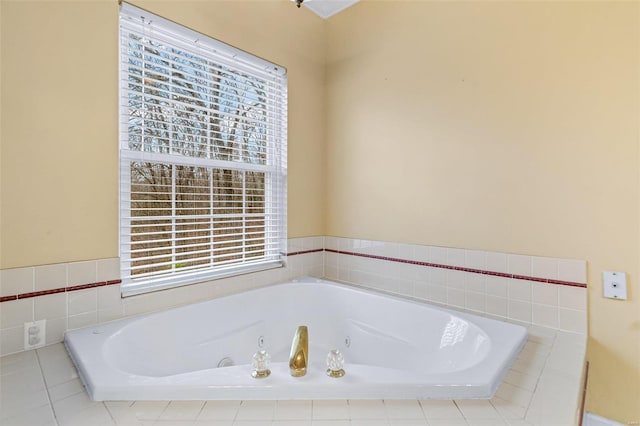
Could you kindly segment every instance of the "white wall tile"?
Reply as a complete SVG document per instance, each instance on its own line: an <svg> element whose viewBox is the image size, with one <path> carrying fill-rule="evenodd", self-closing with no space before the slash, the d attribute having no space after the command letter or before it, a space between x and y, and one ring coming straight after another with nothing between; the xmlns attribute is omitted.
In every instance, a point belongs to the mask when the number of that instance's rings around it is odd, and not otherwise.
<svg viewBox="0 0 640 426"><path fill-rule="evenodd" d="M558 275L558 260L554 258L540 257L532 257L532 276L541 278L552 279L557 279Z"/></svg>
<svg viewBox="0 0 640 426"><path fill-rule="evenodd" d="M51 265L35 266L35 291L48 290L58 288L62 288L67 286L67 264L55 264Z"/></svg>
<svg viewBox="0 0 640 426"><path fill-rule="evenodd" d="M16 327L23 327L24 322L30 322L34 320L33 298L29 298L25 299L22 299L3 302L0 311L0 328L5 329Z"/></svg>
<svg viewBox="0 0 640 426"><path fill-rule="evenodd" d="M486 270L486 252L478 250L465 250L465 266L468 268L483 270Z"/></svg>
<svg viewBox="0 0 640 426"><path fill-rule="evenodd" d="M508 300L508 318L524 322L531 323L532 313L532 303L528 302L516 300Z"/></svg>
<svg viewBox="0 0 640 426"><path fill-rule="evenodd" d="M477 293L481 293L486 294L485 282L486 276L481 274L471 273L465 273L465 291L472 291Z"/></svg>
<svg viewBox="0 0 640 426"><path fill-rule="evenodd" d="M443 247L434 246L430 246L430 255L431 261L432 263L441 264L447 264L447 248Z"/></svg>
<svg viewBox="0 0 640 426"><path fill-rule="evenodd" d="M503 253L491 252L486 252L486 270L494 272L507 273L508 269L507 254Z"/></svg>
<svg viewBox="0 0 640 426"><path fill-rule="evenodd" d="M509 299L525 301L531 301L532 297L531 281L522 280L514 279L509 279L508 286L508 297Z"/></svg>
<svg viewBox="0 0 640 426"><path fill-rule="evenodd" d="M514 274L516 275L531 276L531 257L523 255L510 254L507 256L508 260L508 273Z"/></svg>
<svg viewBox="0 0 640 426"><path fill-rule="evenodd" d="M455 288L457 289L464 290L465 284L466 273L462 271L454 270L446 270L447 275L446 282L447 287Z"/></svg>
<svg viewBox="0 0 640 426"><path fill-rule="evenodd" d="M559 285L550 284L537 282L532 282L532 299L534 303L556 306L558 305L558 291Z"/></svg>
<svg viewBox="0 0 640 426"><path fill-rule="evenodd" d="M20 327L8 328L4 329L0 329L0 356L2 356L24 350L23 329L22 324Z"/></svg>
<svg viewBox="0 0 640 426"><path fill-rule="evenodd" d="M119 285L108 285L108 286L97 287L97 302L98 300L97 309L100 310L108 310L117 308L122 306L121 290Z"/></svg>
<svg viewBox="0 0 640 426"><path fill-rule="evenodd" d="M587 301L587 289L582 287L576 287L560 285L558 290L559 294L559 305L560 307L586 311Z"/></svg>
<svg viewBox="0 0 640 426"><path fill-rule="evenodd" d="M120 258L109 258L107 259L101 259L96 261L96 278L98 282L117 280L121 278L120 271Z"/></svg>
<svg viewBox="0 0 640 426"><path fill-rule="evenodd" d="M97 265L95 261L85 261L81 262L73 262L68 264L68 286L94 283L97 282Z"/></svg>
<svg viewBox="0 0 640 426"><path fill-rule="evenodd" d="M67 318L67 293L63 293L54 294L36 297L33 298L34 302L34 310L35 320Z"/></svg>
<svg viewBox="0 0 640 426"><path fill-rule="evenodd" d="M324 247L324 237L322 236L313 236L315 237L311 237L305 238L304 242L304 246L303 246L305 250L310 250L323 249Z"/></svg>
<svg viewBox="0 0 640 426"><path fill-rule="evenodd" d="M325 248L327 249L338 250L338 241L336 237L326 236L324 242L325 240Z"/></svg>
<svg viewBox="0 0 640 426"><path fill-rule="evenodd" d="M543 326L557 329L559 325L559 314L557 306L541 305L534 303L532 306L532 323Z"/></svg>
<svg viewBox="0 0 640 426"><path fill-rule="evenodd" d="M465 308L465 294L464 290L460 290L455 288L451 288L447 287L447 304L452 306Z"/></svg>
<svg viewBox="0 0 640 426"><path fill-rule="evenodd" d="M301 238L291 238L287 240L287 253L291 253L301 251L303 250L303 242Z"/></svg>
<svg viewBox="0 0 640 426"><path fill-rule="evenodd" d="M24 268L17 268L0 270L0 296L4 296L15 295L34 291L34 268L30 267Z"/></svg>
<svg viewBox="0 0 640 426"><path fill-rule="evenodd" d="M416 245L414 248L414 260L422 262L431 262L430 253L430 247L428 246L420 245Z"/></svg>
<svg viewBox="0 0 640 426"><path fill-rule="evenodd" d="M62 318L52 319L47 319L46 324L46 344L49 345L63 341L64 335L67 328L67 318L66 316Z"/></svg>
<svg viewBox="0 0 640 426"><path fill-rule="evenodd" d="M494 296L502 297L506 298L508 295L508 283L509 279L503 277L493 276L485 276L485 282L486 294Z"/></svg>
<svg viewBox="0 0 640 426"><path fill-rule="evenodd" d="M486 297L486 312L490 314L502 317L507 317L508 313L507 306L507 299L503 297L499 297L488 295Z"/></svg>
<svg viewBox="0 0 640 426"><path fill-rule="evenodd" d="M431 271L431 282L432 284L437 285L446 286L447 282L447 275L448 271L447 269L439 268L432 268Z"/></svg>
<svg viewBox="0 0 640 426"><path fill-rule="evenodd" d="M466 291L465 296L465 307L470 310L478 312L485 312L486 308L486 298L485 294Z"/></svg>
<svg viewBox="0 0 640 426"><path fill-rule="evenodd" d="M447 288L443 286L435 285L429 285L427 288L427 299L434 302L443 304L447 304Z"/></svg>
<svg viewBox="0 0 640 426"><path fill-rule="evenodd" d="M86 327L97 324L97 311L91 311L93 312L88 312L76 315L68 316L68 329L71 330Z"/></svg>
<svg viewBox="0 0 640 426"><path fill-rule="evenodd" d="M587 266L585 261L581 260L563 259L559 259L558 264L558 279L560 280L572 282L587 283Z"/></svg>
<svg viewBox="0 0 640 426"><path fill-rule="evenodd" d="M97 288L92 288L88 289L68 292L68 313L70 316L88 312L95 312L97 309Z"/></svg>
<svg viewBox="0 0 640 426"><path fill-rule="evenodd" d="M395 257L400 259L411 260L416 260L415 257L415 246L411 244L404 244L400 243L398 244L397 245L397 252Z"/></svg>
<svg viewBox="0 0 640 426"><path fill-rule="evenodd" d="M448 265L460 267L464 267L465 265L466 250L462 249L454 248L447 248L447 260L446 264Z"/></svg>
<svg viewBox="0 0 640 426"><path fill-rule="evenodd" d="M559 311L559 328L562 330L570 331L578 333L587 333L587 321L586 312L584 311L560 308Z"/></svg>
<svg viewBox="0 0 640 426"><path fill-rule="evenodd" d="M124 317L124 305L112 309L100 310L97 311L98 319L98 323L101 323L115 320L120 319Z"/></svg>

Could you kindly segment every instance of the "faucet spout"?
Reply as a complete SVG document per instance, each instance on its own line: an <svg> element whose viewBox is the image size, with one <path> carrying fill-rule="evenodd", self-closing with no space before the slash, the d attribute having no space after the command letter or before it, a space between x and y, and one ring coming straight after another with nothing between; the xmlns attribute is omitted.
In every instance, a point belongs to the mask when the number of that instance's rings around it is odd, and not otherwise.
<svg viewBox="0 0 640 426"><path fill-rule="evenodd" d="M289 364L290 374L294 377L300 377L305 375L307 371L308 361L308 330L307 326L299 326L293 338L290 354Z"/></svg>

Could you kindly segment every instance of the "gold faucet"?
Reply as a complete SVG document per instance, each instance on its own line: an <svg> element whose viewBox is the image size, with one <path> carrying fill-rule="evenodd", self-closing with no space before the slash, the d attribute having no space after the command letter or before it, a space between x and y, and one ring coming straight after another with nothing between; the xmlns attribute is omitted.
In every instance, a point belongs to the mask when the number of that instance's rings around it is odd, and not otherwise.
<svg viewBox="0 0 640 426"><path fill-rule="evenodd" d="M290 370L290 374L294 377L300 377L305 375L307 371L308 359L308 330L307 326L299 326L293 338L290 354L289 366Z"/></svg>

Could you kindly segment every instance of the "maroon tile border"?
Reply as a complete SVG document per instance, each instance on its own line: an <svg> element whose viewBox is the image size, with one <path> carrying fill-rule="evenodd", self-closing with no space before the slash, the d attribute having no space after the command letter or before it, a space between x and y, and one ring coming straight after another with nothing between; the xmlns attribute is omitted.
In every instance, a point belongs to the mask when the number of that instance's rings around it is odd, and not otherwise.
<svg viewBox="0 0 640 426"><path fill-rule="evenodd" d="M123 281L119 279L118 280L114 280L78 285L45 290L18 294L14 295L0 297L0 303L3 302L21 299L25 299L35 297L59 293L75 291L110 285L120 284Z"/></svg>
<svg viewBox="0 0 640 426"><path fill-rule="evenodd" d="M306 254L320 252L324 252L324 249L309 249L311 250L306 250L288 253L287 252L286 256L292 256Z"/></svg>
<svg viewBox="0 0 640 426"><path fill-rule="evenodd" d="M587 288L586 284L582 283L527 276L469 268L426 262L384 256L329 249L312 249L287 253L286 257L307 254L311 253L326 252L374 259L415 265L460 271L479 274L546 283L552 284ZM10 301L65 292L69 292L99 287L119 284L123 281L119 280L114 280L91 283L25 293L0 297L0 303Z"/></svg>
<svg viewBox="0 0 640 426"><path fill-rule="evenodd" d="M332 253L382 260L436 268L447 269L479 274L495 276L514 279L524 280L552 284L569 286L586 288L587 284L583 283L567 281L520 275L491 271L441 264L403 259L377 255L361 253L330 249L324 249L324 251Z"/></svg>

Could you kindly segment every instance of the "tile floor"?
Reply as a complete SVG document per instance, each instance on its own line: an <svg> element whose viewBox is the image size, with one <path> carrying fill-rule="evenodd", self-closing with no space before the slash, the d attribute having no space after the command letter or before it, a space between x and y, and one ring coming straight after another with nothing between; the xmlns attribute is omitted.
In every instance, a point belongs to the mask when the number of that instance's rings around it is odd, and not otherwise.
<svg viewBox="0 0 640 426"><path fill-rule="evenodd" d="M584 359L584 336L531 326L529 330L529 340L492 400L461 400L457 401L411 400L261 401L136 401L94 402L89 399L80 381L76 370L61 343L35 350L10 355L0 358L0 425L5 426L152 426L180 426L195 425L228 426L496 426L504 425L521 426L533 425L566 426L574 423L580 388L581 369L579 360Z"/></svg>

